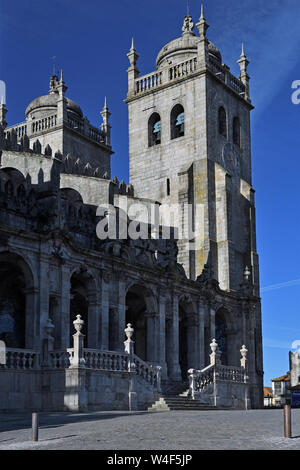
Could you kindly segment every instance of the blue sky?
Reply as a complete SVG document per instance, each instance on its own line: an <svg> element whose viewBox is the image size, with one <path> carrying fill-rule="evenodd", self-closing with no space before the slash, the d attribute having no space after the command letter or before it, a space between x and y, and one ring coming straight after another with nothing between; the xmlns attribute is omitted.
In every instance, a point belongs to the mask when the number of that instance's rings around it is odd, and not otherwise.
<svg viewBox="0 0 300 470"><path fill-rule="evenodd" d="M300 339L300 281L289 283L300 279L299 192L300 106L291 104L292 82L300 79L300 1L296 0L212 0L204 2L206 19L210 25L207 36L221 51L224 60L235 74L239 73L237 62L243 41L250 62L251 94L255 109L252 113L253 184L256 190L258 252L260 256L263 322L265 385L269 384L271 378L284 374L289 368L288 353L293 341ZM6 81L7 89L8 124L23 122L25 109L31 100L47 92L52 65L52 56L56 56L56 67L64 69L64 78L69 88L67 95L78 103L94 125L100 125L100 113L106 95L112 115L112 142L115 153L112 165L113 175L128 182L128 130L127 109L123 101L127 91L127 54L133 35L137 51L140 55L138 66L142 74L153 71L157 54L163 45L181 34L182 21L186 11L186 0L153 0L146 2L131 0L115 0L111 2L95 0L51 0L15 0L11 2L0 0L0 79ZM195 21L199 19L201 1L190 0L190 11Z"/></svg>

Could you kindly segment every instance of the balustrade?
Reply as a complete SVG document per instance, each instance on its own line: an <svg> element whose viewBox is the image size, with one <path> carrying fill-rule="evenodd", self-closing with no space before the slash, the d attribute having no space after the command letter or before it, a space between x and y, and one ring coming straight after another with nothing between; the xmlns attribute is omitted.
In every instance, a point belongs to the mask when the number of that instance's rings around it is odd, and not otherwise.
<svg viewBox="0 0 300 470"><path fill-rule="evenodd" d="M33 121L31 125L32 133L37 133L43 130L46 130L51 128L56 127L57 123L57 115L53 115L37 120L38 121Z"/></svg>
<svg viewBox="0 0 300 470"><path fill-rule="evenodd" d="M33 351L32 350L18 349L6 348L6 364L0 365L0 368L8 369L27 370L33 370L38 368L40 363L40 356L39 352Z"/></svg>

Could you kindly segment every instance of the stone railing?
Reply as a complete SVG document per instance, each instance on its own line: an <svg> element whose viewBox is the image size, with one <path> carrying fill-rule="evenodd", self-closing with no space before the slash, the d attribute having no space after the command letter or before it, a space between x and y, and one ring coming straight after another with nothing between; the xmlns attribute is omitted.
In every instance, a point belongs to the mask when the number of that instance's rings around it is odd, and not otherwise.
<svg viewBox="0 0 300 470"><path fill-rule="evenodd" d="M54 369L65 369L69 367L70 366L70 362L71 352L68 348L67 350L57 351L50 351L49 354L49 361L47 365L51 368Z"/></svg>
<svg viewBox="0 0 300 470"><path fill-rule="evenodd" d="M147 363L134 354L133 357L133 362L135 366L136 373L146 381L159 390L160 390L161 374L161 367L158 366L156 367L152 365Z"/></svg>
<svg viewBox="0 0 300 470"><path fill-rule="evenodd" d="M217 385L215 384L222 382L234 384L248 384L247 367L247 350L244 345L240 351L242 356L241 361L241 367L222 365L220 360L221 354L218 349L218 345L214 339L210 346L212 351L210 358L211 364L206 368L202 370L197 370L191 369L188 371L189 379L189 396L193 399L201 398L201 393L205 392L211 385L211 392L214 396L216 402Z"/></svg>
<svg viewBox="0 0 300 470"><path fill-rule="evenodd" d="M67 123L70 128L77 131L78 132L83 134L84 132L84 127L83 123L73 118L69 117L68 118Z"/></svg>
<svg viewBox="0 0 300 470"><path fill-rule="evenodd" d="M90 139L100 143L105 143L105 134L100 130L92 126L89 126L88 131L88 136Z"/></svg>
<svg viewBox="0 0 300 470"><path fill-rule="evenodd" d="M168 68L145 75L136 79L135 82L135 93L136 95L147 92L178 79L184 78L198 71L198 66L197 59L196 57L175 65ZM229 72L229 68L225 65L220 63L212 57L209 57L207 66L215 75L237 93L240 95L244 95L246 90L244 84L236 77Z"/></svg>
<svg viewBox="0 0 300 470"><path fill-rule="evenodd" d="M13 130L15 131L18 139L20 139L26 135L27 135L27 126L26 122L25 122L18 124L8 128L5 131L5 135L12 131Z"/></svg>
<svg viewBox="0 0 300 470"><path fill-rule="evenodd" d="M32 350L20 349L10 348L6 348L6 364L0 365L2 369L28 370L34 370L39 368L40 364L40 353Z"/></svg>
<svg viewBox="0 0 300 470"><path fill-rule="evenodd" d="M169 67L168 76L169 81L184 77L193 73L197 70L197 60L198 59L195 58L188 60L179 64L175 65L170 68Z"/></svg>
<svg viewBox="0 0 300 470"><path fill-rule="evenodd" d="M162 72L156 72L149 74L145 75L140 78L136 80L136 87L135 89L137 94L156 88L162 84Z"/></svg>
<svg viewBox="0 0 300 470"><path fill-rule="evenodd" d="M84 349L85 367L91 369L99 369L113 371L127 371L127 367L128 357L126 354L117 352L96 350L92 349Z"/></svg>
<svg viewBox="0 0 300 470"><path fill-rule="evenodd" d="M41 131L53 128L57 126L57 115L55 114L32 122L31 125L31 130L32 134L38 133Z"/></svg>
<svg viewBox="0 0 300 470"><path fill-rule="evenodd" d="M246 90L244 85L239 79L229 72L229 68L225 65L219 63L211 57L209 57L208 66L209 69L221 80L237 93L240 95L244 95Z"/></svg>

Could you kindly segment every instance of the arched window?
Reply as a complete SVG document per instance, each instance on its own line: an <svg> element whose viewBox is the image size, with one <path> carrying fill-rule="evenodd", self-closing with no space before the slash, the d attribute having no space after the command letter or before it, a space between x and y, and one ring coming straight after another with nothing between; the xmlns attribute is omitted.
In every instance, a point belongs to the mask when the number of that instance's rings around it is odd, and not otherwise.
<svg viewBox="0 0 300 470"><path fill-rule="evenodd" d="M235 117L233 120L233 143L239 146L240 148L241 138L241 133L240 126L240 122L238 117Z"/></svg>
<svg viewBox="0 0 300 470"><path fill-rule="evenodd" d="M157 145L161 143L161 119L159 114L157 113L153 113L155 114L152 114L148 122L148 143L149 147L151 147Z"/></svg>
<svg viewBox="0 0 300 470"><path fill-rule="evenodd" d="M184 109L181 104L177 104L172 110L171 115L171 139L173 139L184 136L185 128L184 124L185 122L185 118Z"/></svg>
<svg viewBox="0 0 300 470"><path fill-rule="evenodd" d="M219 110L219 114L218 118L219 124L219 134L227 138L227 118L225 109L222 107L220 107Z"/></svg>

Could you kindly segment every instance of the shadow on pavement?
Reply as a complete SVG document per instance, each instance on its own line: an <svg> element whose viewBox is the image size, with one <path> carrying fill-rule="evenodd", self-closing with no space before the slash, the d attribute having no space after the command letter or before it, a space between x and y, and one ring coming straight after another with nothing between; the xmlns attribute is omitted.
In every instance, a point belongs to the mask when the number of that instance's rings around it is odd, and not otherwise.
<svg viewBox="0 0 300 470"><path fill-rule="evenodd" d="M108 419L118 418L127 416L147 415L147 412L107 412L73 413L64 412L60 413L49 413L41 412L39 415L39 429L56 428L68 424L84 422L101 421ZM31 419L31 414L22 415L2 415L0 419L0 442L4 442L1 438L1 433L11 431L31 428L32 424Z"/></svg>

